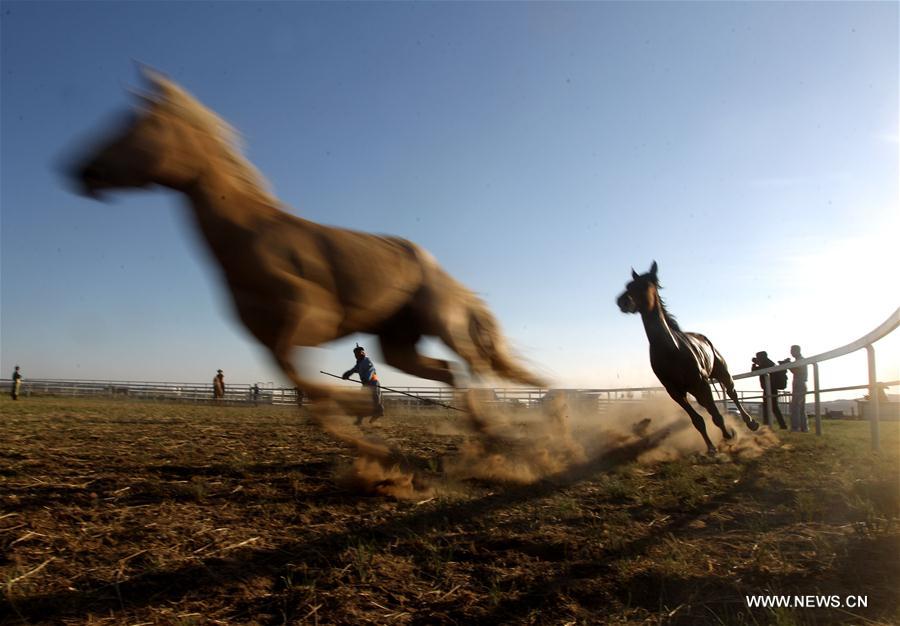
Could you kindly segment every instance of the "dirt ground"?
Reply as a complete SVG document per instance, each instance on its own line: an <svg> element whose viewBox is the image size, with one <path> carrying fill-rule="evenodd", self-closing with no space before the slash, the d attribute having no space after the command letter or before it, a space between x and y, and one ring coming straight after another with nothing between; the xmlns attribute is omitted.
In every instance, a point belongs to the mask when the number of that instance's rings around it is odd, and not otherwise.
<svg viewBox="0 0 900 626"><path fill-rule="evenodd" d="M607 429L602 415L584 416L561 436L549 436L526 410L509 415L501 437L486 439L449 410L390 414L361 432L395 450L395 467L370 468L356 460L354 450L325 433L297 408L204 406L168 403L31 397L17 402L0 398L0 623L66 624L900 624L900 426L882 423L882 451L870 453L868 423L826 421L825 436L772 433L753 455L737 446L712 459L666 442L682 435L694 446L698 434L670 425L663 430L655 413L631 412L622 430ZM841 605L824 608L749 608L746 597L752 593L836 597ZM399 485L408 491L397 496L380 495Z"/></svg>

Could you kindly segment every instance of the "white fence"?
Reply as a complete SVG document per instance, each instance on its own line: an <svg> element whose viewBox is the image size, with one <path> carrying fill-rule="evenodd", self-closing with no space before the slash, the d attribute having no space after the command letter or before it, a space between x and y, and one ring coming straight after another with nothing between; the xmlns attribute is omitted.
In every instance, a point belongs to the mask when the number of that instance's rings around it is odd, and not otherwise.
<svg viewBox="0 0 900 626"><path fill-rule="evenodd" d="M171 400L189 402L212 402L214 398L212 383L146 382L99 380L30 379L23 381L22 394L41 394L63 396L77 396ZM282 404L297 404L298 394L294 388L275 388L270 386L241 384L226 384L226 394L220 402L239 404L247 403ZM10 390L11 381L5 381L0 386L7 394Z"/></svg>
<svg viewBox="0 0 900 626"><path fill-rule="evenodd" d="M817 434L822 435L821 404L821 393L862 389L868 389L870 409L867 416L870 422L872 445L873 450L879 449L879 422L881 414L880 395L884 388L900 384L900 381L877 381L874 344L894 331L900 324L900 307L879 326L859 339L844 346L810 357L786 364L779 365L733 376L736 380L764 375L767 396L771 387L770 377L772 373L787 370L791 368L812 365L813 369L813 390L806 392L814 396L815 425ZM868 384L826 389L821 389L819 382L819 363L847 355L862 349L867 350L868 372Z"/></svg>
<svg viewBox="0 0 900 626"><path fill-rule="evenodd" d="M733 379L738 380L763 376L767 384L771 373L805 365L813 365L813 387L808 393L813 395L816 433L822 435L821 393L867 389L870 397L867 414L871 427L873 449L879 448L880 391L887 387L898 385L900 381L876 381L874 344L894 331L900 324L900 307L883 324L859 339L844 346L799 361L735 375ZM34 394L155 399L191 402L214 402L212 383L144 382L127 381L31 379L23 382L22 394ZM555 395L562 395L569 404L603 413L611 404L639 400L665 393L661 387L633 387L628 388L578 389L497 388L480 390L487 401L511 406L532 407ZM864 349L868 352L868 383L837 388L821 389L819 383L819 363L846 355ZM459 390L436 386L412 386L408 387L383 388L385 401L396 406L419 407L440 405L459 406ZM271 385L227 384L225 398L218 401L233 404L296 404L302 399L295 389L275 387ZM738 390L741 403L757 410L764 399L763 393ZM0 390L9 394L11 381L0 381ZM719 389L720 402L727 411L729 402Z"/></svg>
<svg viewBox="0 0 900 626"><path fill-rule="evenodd" d="M215 400L212 383L147 382L73 379L29 379L24 381L20 393L24 395L46 395L80 397L132 398L205 403L294 405L298 403L297 389L276 387L269 385L227 384L224 398ZM528 408L536 406L550 397L561 394L569 403L590 404L601 408L611 403L642 399L664 391L654 386L610 389L488 388L478 390L484 400L490 403ZM461 396L468 390L434 386L409 386L403 387L383 388L383 398L394 406L420 407L461 405ZM0 392L10 393L11 381L0 381Z"/></svg>

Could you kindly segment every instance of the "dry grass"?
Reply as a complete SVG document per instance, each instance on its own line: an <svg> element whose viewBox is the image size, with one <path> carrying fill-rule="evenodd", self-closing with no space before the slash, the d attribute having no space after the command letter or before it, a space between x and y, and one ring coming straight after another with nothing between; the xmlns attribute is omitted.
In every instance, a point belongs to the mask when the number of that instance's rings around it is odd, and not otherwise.
<svg viewBox="0 0 900 626"><path fill-rule="evenodd" d="M444 471L464 450L467 437L444 412L388 417L370 429L406 455L402 463L435 489L427 501L401 501L352 493L336 478L352 464L351 452L323 434L294 409L204 406L33 397L17 403L3 398L0 447L0 579L4 592L0 621L10 623L103 624L554 623L788 624L899 623L900 568L900 439L897 424L883 424L883 452L875 456L868 451L868 425L859 422L826 423L827 437L789 435L758 458L709 460L693 455L655 464L636 463L647 447L628 443L542 480L526 485L480 479L448 479ZM867 595L867 609L748 609L743 596L758 593Z"/></svg>

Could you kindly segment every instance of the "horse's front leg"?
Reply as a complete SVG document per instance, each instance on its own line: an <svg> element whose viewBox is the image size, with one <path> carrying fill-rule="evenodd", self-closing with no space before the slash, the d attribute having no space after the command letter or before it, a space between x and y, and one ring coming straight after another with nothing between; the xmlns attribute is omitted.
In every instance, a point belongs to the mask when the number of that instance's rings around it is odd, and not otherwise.
<svg viewBox="0 0 900 626"><path fill-rule="evenodd" d="M239 317L250 332L269 350L280 369L293 385L304 392L311 401L325 400L333 397L335 389L331 386L318 383L297 371L292 359L296 346L315 346L337 338L342 311L327 293L317 294L317 298L304 297L308 290L293 289L302 279L291 277L282 284L276 284L282 292L278 294L262 294L255 291L233 289L233 296Z"/></svg>
<svg viewBox="0 0 900 626"><path fill-rule="evenodd" d="M716 455L716 449L708 435L703 417L691 406L687 399L686 394L682 394L667 390L672 398L687 412L691 419L695 428L702 436L707 447L707 453L711 456Z"/></svg>
<svg viewBox="0 0 900 626"><path fill-rule="evenodd" d="M701 405L709 412L713 419L714 424L721 430L725 439L729 440L733 438L735 434L733 430L729 429L726 425L722 416L717 407L709 385L705 381L698 384L693 394Z"/></svg>

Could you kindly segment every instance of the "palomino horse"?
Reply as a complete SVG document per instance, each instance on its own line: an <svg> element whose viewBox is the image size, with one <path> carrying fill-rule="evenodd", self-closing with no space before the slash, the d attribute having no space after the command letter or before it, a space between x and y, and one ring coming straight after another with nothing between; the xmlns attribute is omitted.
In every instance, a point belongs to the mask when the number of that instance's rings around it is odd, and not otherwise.
<svg viewBox="0 0 900 626"><path fill-rule="evenodd" d="M516 363L507 350L497 322L480 299L441 268L432 256L410 241L320 225L285 212L257 170L241 155L234 130L180 87L157 72L143 70L152 91L139 96L142 105L123 130L83 157L72 173L83 192L96 198L104 190L162 185L185 194L200 229L223 273L241 322L270 352L287 377L312 400L335 397L337 390L300 375L291 360L295 347L315 346L359 331L378 335L385 362L413 375L453 385L456 381L448 362L419 355L415 345L425 335L438 337L467 363L474 375L496 375L525 385L542 386L540 379Z"/></svg>
<svg viewBox="0 0 900 626"><path fill-rule="evenodd" d="M760 426L741 405L735 392L733 381L725 361L705 335L682 331L673 316L668 313L659 294L658 267L655 260L649 272L640 276L632 269L633 280L627 284L625 292L618 297L617 304L623 313L640 313L650 346L650 358L652 369L669 394L689 415L695 427L703 437L710 455L714 455L716 450L707 434L704 419L689 403L687 397L688 392L712 415L715 425L721 429L726 439L731 439L734 433L727 429L722 416L716 406L709 384L710 379L717 380L723 386L750 430L756 431Z"/></svg>

